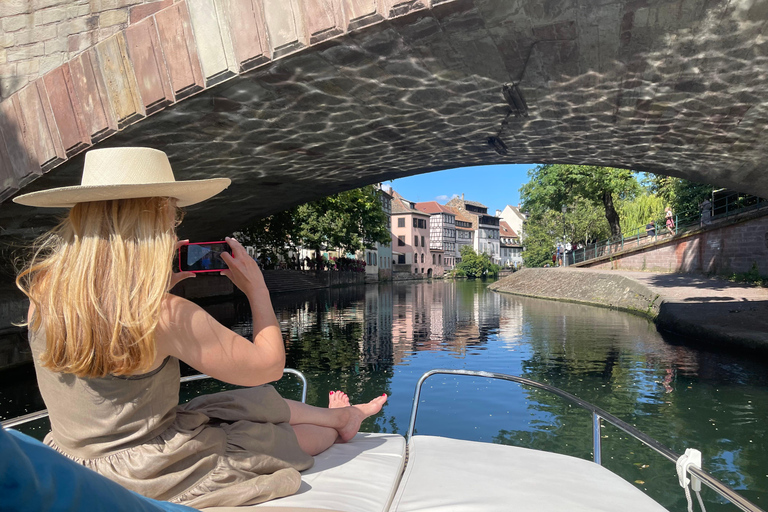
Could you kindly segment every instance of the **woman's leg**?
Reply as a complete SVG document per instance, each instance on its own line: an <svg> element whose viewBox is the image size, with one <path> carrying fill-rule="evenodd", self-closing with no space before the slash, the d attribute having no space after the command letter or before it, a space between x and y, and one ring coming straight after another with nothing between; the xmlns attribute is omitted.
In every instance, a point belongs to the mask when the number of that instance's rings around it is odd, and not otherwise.
<svg viewBox="0 0 768 512"><path fill-rule="evenodd" d="M336 429L306 424L293 425L294 431L298 440L300 448L309 455L314 456L326 450L337 441L339 435Z"/></svg>
<svg viewBox="0 0 768 512"><path fill-rule="evenodd" d="M290 400L286 400L291 414L289 423L293 426L308 425L327 428L335 430L344 442L349 441L358 432L361 422L366 418L379 412L386 401L387 397L385 394L365 404L354 405L346 407L330 408L321 408Z"/></svg>

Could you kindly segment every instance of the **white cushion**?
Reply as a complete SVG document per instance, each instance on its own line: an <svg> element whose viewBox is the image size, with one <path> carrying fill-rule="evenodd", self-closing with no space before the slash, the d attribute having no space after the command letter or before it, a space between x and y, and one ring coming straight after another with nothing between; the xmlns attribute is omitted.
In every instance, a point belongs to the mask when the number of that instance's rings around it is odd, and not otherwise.
<svg viewBox="0 0 768 512"><path fill-rule="evenodd" d="M590 461L553 453L508 446L427 436L415 436L409 446L408 463L390 512L482 511L571 512L583 511L630 512L662 512L666 510L630 483L601 466Z"/></svg>
<svg viewBox="0 0 768 512"><path fill-rule="evenodd" d="M394 434L359 433L348 443L336 444L316 457L313 467L302 473L302 483L298 492L291 496L270 501L259 505L239 507L213 507L204 510L207 512L260 512L268 510L291 510L320 509L341 512L385 512L392 500L403 471L405 456L405 441L402 436Z"/></svg>

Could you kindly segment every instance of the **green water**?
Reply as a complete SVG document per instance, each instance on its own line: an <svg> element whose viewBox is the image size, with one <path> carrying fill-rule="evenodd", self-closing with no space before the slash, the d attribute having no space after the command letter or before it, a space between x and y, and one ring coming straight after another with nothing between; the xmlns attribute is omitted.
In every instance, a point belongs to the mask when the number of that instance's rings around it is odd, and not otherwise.
<svg viewBox="0 0 768 512"><path fill-rule="evenodd" d="M286 341L288 365L304 372L309 380L308 404L326 405L329 390L344 389L354 401L366 401L385 392L391 397L381 413L362 426L366 431L406 433L415 384L424 371L435 368L459 368L510 373L557 386L605 409L680 453L690 446L702 450L705 468L764 509L768 500L768 462L766 424L768 417L768 363L749 358L695 349L695 343L661 336L651 323L639 317L598 308L504 295L487 291L483 282L440 282L374 285L275 296L274 304ZM469 377L436 376L425 383L416 432L538 448L591 459L591 415L544 392L526 389L512 383ZM685 511L685 498L677 483L674 465L608 425L603 430L603 464L635 484L671 511ZM0 386L0 415L15 416L36 408L35 392L24 390L21 377L14 386ZM250 310L244 302L234 302L206 307L215 317L245 335L250 335ZM186 384L183 398L222 388L217 382ZM298 398L300 390L294 377L287 377L277 385L287 397ZM734 510L705 488L707 511ZM39 436L47 427L38 425L31 430Z"/></svg>

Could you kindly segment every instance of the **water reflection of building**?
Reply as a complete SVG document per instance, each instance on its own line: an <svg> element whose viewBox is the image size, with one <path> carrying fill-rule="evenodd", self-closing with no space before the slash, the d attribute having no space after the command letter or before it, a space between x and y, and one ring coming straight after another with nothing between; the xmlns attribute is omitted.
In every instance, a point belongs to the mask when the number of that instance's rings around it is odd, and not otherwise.
<svg viewBox="0 0 768 512"><path fill-rule="evenodd" d="M375 364L392 361L393 331L392 285L387 283L376 286L366 286L365 299L364 334L361 342L361 363L370 364Z"/></svg>

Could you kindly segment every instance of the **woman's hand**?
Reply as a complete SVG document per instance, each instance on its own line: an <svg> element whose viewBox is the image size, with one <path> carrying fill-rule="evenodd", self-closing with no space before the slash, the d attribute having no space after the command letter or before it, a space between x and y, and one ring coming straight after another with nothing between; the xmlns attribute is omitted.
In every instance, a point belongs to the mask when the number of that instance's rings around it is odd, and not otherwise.
<svg viewBox="0 0 768 512"><path fill-rule="evenodd" d="M173 288L177 284L183 280L189 278L193 278L197 275L193 272L187 271L185 272L174 272L171 277L169 290ZM182 246L190 244L188 239L186 240L180 240L176 242L175 249L176 253Z"/></svg>
<svg viewBox="0 0 768 512"><path fill-rule="evenodd" d="M250 299L256 294L260 292L267 292L267 288L261 271L255 260L249 255L244 247L236 240L227 236L225 240L232 250L232 254L224 252L221 256L229 268L226 270L221 271L221 275L225 275Z"/></svg>

